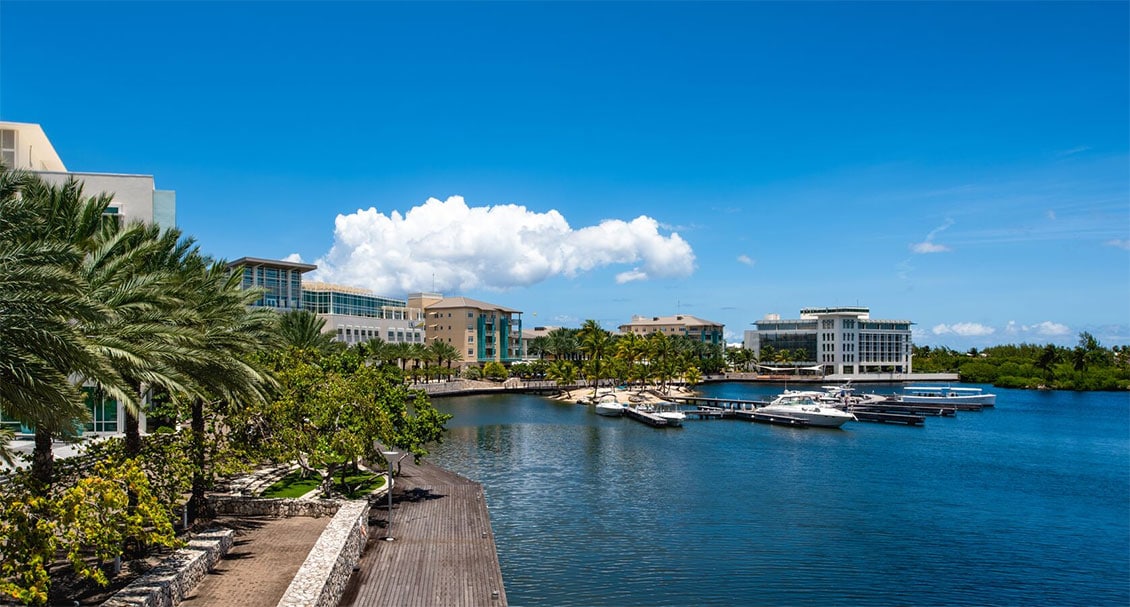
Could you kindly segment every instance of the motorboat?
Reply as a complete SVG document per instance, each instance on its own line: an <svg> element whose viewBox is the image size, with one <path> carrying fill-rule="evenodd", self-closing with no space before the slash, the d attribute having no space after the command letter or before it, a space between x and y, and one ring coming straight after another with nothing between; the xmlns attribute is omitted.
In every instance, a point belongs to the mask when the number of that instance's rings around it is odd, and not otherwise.
<svg viewBox="0 0 1130 607"><path fill-rule="evenodd" d="M599 415L612 417L624 415L625 409L625 405L619 402L614 394L606 394L599 399L595 405L595 413Z"/></svg>
<svg viewBox="0 0 1130 607"><path fill-rule="evenodd" d="M665 401L644 404L638 407L642 411L649 413L664 420L666 425L670 427L678 427L682 425L686 418L685 414L677 408L676 404Z"/></svg>
<svg viewBox="0 0 1130 607"><path fill-rule="evenodd" d="M802 419L812 426L834 428L838 428L848 421L856 420L855 415L826 403L822 403L815 399L811 393L795 392L790 393L786 392L777 397L767 405L756 409L758 413L784 416Z"/></svg>
<svg viewBox="0 0 1130 607"><path fill-rule="evenodd" d="M960 405L964 404L991 407L995 405L995 394L983 392L982 388L968 387L938 386L905 386L901 394L896 396L897 401L907 404L943 405Z"/></svg>

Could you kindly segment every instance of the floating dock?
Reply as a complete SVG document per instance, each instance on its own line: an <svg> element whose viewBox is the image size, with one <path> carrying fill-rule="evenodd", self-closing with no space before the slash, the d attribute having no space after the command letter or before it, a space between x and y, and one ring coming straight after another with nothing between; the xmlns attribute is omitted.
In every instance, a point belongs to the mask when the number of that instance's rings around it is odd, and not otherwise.
<svg viewBox="0 0 1130 607"><path fill-rule="evenodd" d="M668 426L667 420L653 413L643 411L635 407L626 407L623 412L626 416L646 424L653 427L664 427Z"/></svg>

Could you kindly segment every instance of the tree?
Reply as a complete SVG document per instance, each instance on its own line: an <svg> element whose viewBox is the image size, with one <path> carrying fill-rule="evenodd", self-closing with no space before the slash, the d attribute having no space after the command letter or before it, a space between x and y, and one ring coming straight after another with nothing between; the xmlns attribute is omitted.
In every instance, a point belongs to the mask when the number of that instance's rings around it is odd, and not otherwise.
<svg viewBox="0 0 1130 607"><path fill-rule="evenodd" d="M563 391L568 387L573 386L576 382L577 372L576 368L570 361L564 360L556 360L551 363L546 371L546 377L557 384Z"/></svg>
<svg viewBox="0 0 1130 607"><path fill-rule="evenodd" d="M268 309L249 307L262 295L257 290L242 290L240 274L226 271L225 264L197 256L189 259L182 273L180 286L191 309L196 312L190 326L196 335L194 356L180 362L184 375L190 378L183 396L188 399L190 407L192 446L190 455L193 463L192 497L189 504L189 517L195 519L202 511L211 470L206 455L206 410L211 408L218 416L225 405L251 406L266 400L273 379L258 366L254 355L261 350L275 348L279 342L276 313Z"/></svg>
<svg viewBox="0 0 1130 607"><path fill-rule="evenodd" d="M334 342L334 334L323 331L327 320L308 310L292 310L281 314L279 321L279 331L284 344L301 349L311 349L323 353L327 353L338 347L338 342Z"/></svg>
<svg viewBox="0 0 1130 607"><path fill-rule="evenodd" d="M593 395L595 398L600 381L610 376L607 362L612 350L612 342L610 334L600 327L599 323L594 320L586 320L578 334L580 351L587 357L583 368L586 376L592 380Z"/></svg>
<svg viewBox="0 0 1130 607"><path fill-rule="evenodd" d="M451 366L454 361L461 360L460 351L452 345L448 343L439 341L433 341L430 347L433 359L437 361L437 364L442 365L446 364L447 374L449 379L451 375Z"/></svg>
<svg viewBox="0 0 1130 607"><path fill-rule="evenodd" d="M104 245L112 241L119 226L115 218L104 215L111 198L107 195L84 197L82 184L72 179L60 186L4 171L0 204L4 204L0 229L0 263L3 276L0 294L5 296L3 353L0 404L8 415L36 427L32 471L41 491L51 484L53 463L52 440L56 434L71 435L87 414L78 390L82 381L93 383L129 408L137 407L137 396L118 369L141 360L134 344L103 328L116 322L113 312L90 294L103 286L83 280L92 274L90 263L103 258Z"/></svg>

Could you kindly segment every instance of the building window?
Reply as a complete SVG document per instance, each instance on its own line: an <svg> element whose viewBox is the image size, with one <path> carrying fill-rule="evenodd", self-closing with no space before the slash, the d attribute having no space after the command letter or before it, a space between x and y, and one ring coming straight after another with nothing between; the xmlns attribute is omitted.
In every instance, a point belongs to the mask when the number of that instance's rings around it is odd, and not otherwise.
<svg viewBox="0 0 1130 607"><path fill-rule="evenodd" d="M16 157L16 139L17 131L4 129L6 130L0 130L0 159L7 168L11 169L15 169Z"/></svg>

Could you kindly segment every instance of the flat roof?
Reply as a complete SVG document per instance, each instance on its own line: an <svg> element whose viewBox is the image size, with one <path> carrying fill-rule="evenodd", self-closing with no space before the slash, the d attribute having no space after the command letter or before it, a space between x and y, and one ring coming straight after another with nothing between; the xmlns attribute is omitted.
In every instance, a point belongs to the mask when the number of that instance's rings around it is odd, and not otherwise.
<svg viewBox="0 0 1130 607"><path fill-rule="evenodd" d="M296 270L303 272L311 271L317 269L316 265L303 263L252 257L242 257L227 264L228 269L240 266L262 266Z"/></svg>

